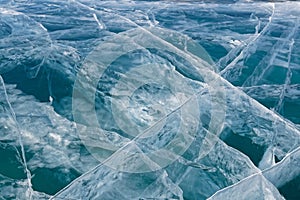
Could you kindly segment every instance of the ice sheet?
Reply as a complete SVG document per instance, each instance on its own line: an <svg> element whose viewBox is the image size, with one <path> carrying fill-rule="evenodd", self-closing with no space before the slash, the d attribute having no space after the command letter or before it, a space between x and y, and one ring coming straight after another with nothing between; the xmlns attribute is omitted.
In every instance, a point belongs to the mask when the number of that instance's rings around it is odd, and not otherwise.
<svg viewBox="0 0 300 200"><path fill-rule="evenodd" d="M45 0L15 1L0 1L0 73L4 80L0 85L0 152L3 156L0 168L0 198L35 199L163 199L219 199L230 198L249 199L249 195L254 198L278 199L299 198L299 166L300 124L299 86L300 82L299 55L299 2L225 1L181 2L159 1L49 1Z"/></svg>

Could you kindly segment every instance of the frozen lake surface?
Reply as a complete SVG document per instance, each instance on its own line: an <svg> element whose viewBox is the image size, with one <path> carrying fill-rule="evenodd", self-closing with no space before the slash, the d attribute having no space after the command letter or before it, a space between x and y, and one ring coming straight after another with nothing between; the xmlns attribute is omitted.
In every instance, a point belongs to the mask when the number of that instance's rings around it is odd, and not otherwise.
<svg viewBox="0 0 300 200"><path fill-rule="evenodd" d="M0 0L0 199L104 199L187 199L191 200L212 199L300 199L300 2L294 1L215 0L211 1L155 1L39 0L16 1L12 0Z"/></svg>

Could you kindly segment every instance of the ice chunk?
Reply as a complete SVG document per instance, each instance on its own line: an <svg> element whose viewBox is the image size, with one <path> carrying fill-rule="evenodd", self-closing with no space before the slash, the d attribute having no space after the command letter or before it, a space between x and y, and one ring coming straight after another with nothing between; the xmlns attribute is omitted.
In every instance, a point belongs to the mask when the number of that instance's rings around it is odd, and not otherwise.
<svg viewBox="0 0 300 200"><path fill-rule="evenodd" d="M289 182L300 175L300 167L299 169L300 163L300 149L298 146L298 148L291 152L287 154L285 158L274 166L264 171L263 170L263 175L271 182L277 187L281 187L285 184Z"/></svg>
<svg viewBox="0 0 300 200"><path fill-rule="evenodd" d="M12 10L1 8L0 11L1 20L0 22L1 26L0 49L1 58L0 73L10 72L9 71L17 67L24 67L28 77L35 78L46 57L48 52L44 49L48 49L51 43L51 41L47 32L43 26L22 13L17 12Z"/></svg>
<svg viewBox="0 0 300 200"><path fill-rule="evenodd" d="M141 173L133 173L117 172L109 168L104 165L100 165L75 181L57 194L52 199L125 199L183 199L182 194L182 190L171 181L164 170L139 174Z"/></svg>
<svg viewBox="0 0 300 200"><path fill-rule="evenodd" d="M30 196L26 195L28 191L27 182L27 180L19 180L6 177L0 174L0 192L1 190L0 198L1 200L12 199L29 199L29 197ZM34 200L46 200L50 198L50 196L46 194L41 192L33 191L31 195L31 199Z"/></svg>
<svg viewBox="0 0 300 200"><path fill-rule="evenodd" d="M260 174L255 174L257 175L250 176L234 185L228 187L224 189L219 191L209 198L208 197L209 200L218 199L231 199L235 200L258 199L266 199L275 200L284 199L280 194L274 185L271 184L264 176Z"/></svg>
<svg viewBox="0 0 300 200"><path fill-rule="evenodd" d="M48 103L39 103L33 96L29 96L16 89L14 85L5 84L6 90L0 90L1 109L0 116L1 144L5 145L3 150L6 155L17 156L16 161L6 162L5 166L10 165L11 171L15 171L15 176L21 175L15 178L20 181L26 178L26 166L23 162L26 158L28 170L34 175L29 177L30 183L32 183L34 190L52 192L52 194L59 190L83 172L90 169L98 163L83 147L75 131L75 124L58 115ZM11 105L16 114L16 119L13 118L5 98L8 98ZM39 183L49 175L48 181L53 186L44 186ZM18 151L24 147L24 152Z"/></svg>
<svg viewBox="0 0 300 200"><path fill-rule="evenodd" d="M249 176L259 172L259 171L253 164L249 158L240 152L228 146L220 140L215 144L213 149L203 158L199 158L198 149L201 145L202 141L198 138L188 151L176 162L166 168L170 178L182 188L183 192L184 198L189 199L205 199L207 198L217 191L221 189L237 182ZM192 158L193 153L196 157ZM191 187L192 184L196 187Z"/></svg>
<svg viewBox="0 0 300 200"><path fill-rule="evenodd" d="M262 171L263 170L272 166L275 165L275 159L273 147L268 147L263 156L260 162L259 163L259 167Z"/></svg>
<svg viewBox="0 0 300 200"><path fill-rule="evenodd" d="M299 147L292 152L287 154L285 158L280 162L273 166L265 170L261 173L256 174L248 177L234 185L228 187L219 191L210 198L208 199L237 199L235 198L242 199L261 199L259 198L268 199L284 199L275 187L275 186L280 189L286 184L296 178L300 176L299 165ZM295 199L299 188L296 186L292 192L291 196L294 196Z"/></svg>

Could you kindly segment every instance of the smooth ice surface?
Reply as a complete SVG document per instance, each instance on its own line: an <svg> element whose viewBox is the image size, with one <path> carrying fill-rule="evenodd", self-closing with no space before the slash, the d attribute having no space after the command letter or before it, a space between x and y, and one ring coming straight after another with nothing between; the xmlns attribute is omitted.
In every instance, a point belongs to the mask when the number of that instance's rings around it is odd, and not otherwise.
<svg viewBox="0 0 300 200"><path fill-rule="evenodd" d="M36 0L22 1L0 0L0 156L0 199L208 199L300 199L300 183L300 50L300 2L275 2L236 0L220 1L156 1Z"/></svg>

